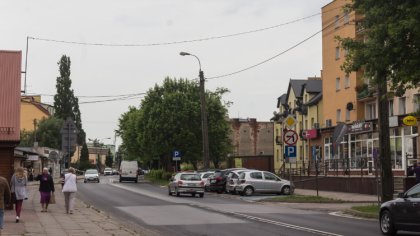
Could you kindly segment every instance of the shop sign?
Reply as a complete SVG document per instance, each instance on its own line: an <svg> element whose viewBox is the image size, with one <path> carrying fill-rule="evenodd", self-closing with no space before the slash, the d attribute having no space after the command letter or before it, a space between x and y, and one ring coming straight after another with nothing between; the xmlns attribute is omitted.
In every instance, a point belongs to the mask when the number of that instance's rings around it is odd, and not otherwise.
<svg viewBox="0 0 420 236"><path fill-rule="evenodd" d="M417 121L416 117L410 115L403 118L403 124L407 126L413 126L417 125Z"/></svg>
<svg viewBox="0 0 420 236"><path fill-rule="evenodd" d="M302 132L302 136L306 139L316 139L317 137L317 133L318 135L317 129L312 129L308 130L305 130Z"/></svg>
<svg viewBox="0 0 420 236"><path fill-rule="evenodd" d="M28 155L27 158L28 161L38 161L39 156L37 155Z"/></svg>
<svg viewBox="0 0 420 236"><path fill-rule="evenodd" d="M359 133L372 132L373 130L373 126L372 122L357 121L359 122L355 122L349 126L348 131L348 133Z"/></svg>

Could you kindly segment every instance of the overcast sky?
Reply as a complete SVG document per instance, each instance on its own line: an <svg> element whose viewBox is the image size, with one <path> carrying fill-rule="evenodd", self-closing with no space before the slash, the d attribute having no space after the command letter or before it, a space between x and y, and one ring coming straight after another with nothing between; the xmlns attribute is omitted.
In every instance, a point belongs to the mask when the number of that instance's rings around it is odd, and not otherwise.
<svg viewBox="0 0 420 236"><path fill-rule="evenodd" d="M24 67L27 36L37 38L89 43L116 44L149 44L175 42L233 34L277 25L319 13L324 5L328 4L330 0L150 0L74 0L68 1L48 0L1 0L0 5L0 50L22 50ZM178 52L183 51L195 54L200 58L205 77L212 77L231 73L256 64L284 51L320 30L321 26L321 14L308 19L263 31L232 37L188 43L137 47L114 47L67 44L30 39L27 68L27 94L43 94L41 102L53 104L53 96L47 96L55 94L56 77L59 75L57 63L63 54L70 56L72 62L71 69L72 86L76 96L104 96L139 93L146 92L156 84L161 84L165 77L196 79L198 75L198 63L194 57L181 57ZM321 33L300 46L266 63L247 71L223 78L207 80L206 89L213 90L218 87L225 87L231 91L223 100L234 102L228 111L231 118L255 118L259 121L269 121L276 109L277 97L286 92L289 79L304 79L310 76L320 76L322 57ZM102 139L106 143L113 143L114 131L118 126L118 117L128 110L128 106L138 106L141 98L128 100L86 104L80 104L83 126L89 139ZM105 99L98 98L79 97L79 103ZM110 136L112 140L106 140Z"/></svg>

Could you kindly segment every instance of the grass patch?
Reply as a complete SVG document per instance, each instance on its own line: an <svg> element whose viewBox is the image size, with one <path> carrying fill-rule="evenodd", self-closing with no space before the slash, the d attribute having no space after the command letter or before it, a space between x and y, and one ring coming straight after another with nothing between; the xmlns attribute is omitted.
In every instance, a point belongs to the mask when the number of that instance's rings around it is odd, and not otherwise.
<svg viewBox="0 0 420 236"><path fill-rule="evenodd" d="M169 180L154 178L150 176L146 175L145 175L144 179L150 181L150 183L154 184L155 185L165 186L168 185L169 181Z"/></svg>
<svg viewBox="0 0 420 236"><path fill-rule="evenodd" d="M276 197L268 199L264 199L263 201L277 202L282 202L301 203L343 203L346 201L335 199L318 196L297 195L287 195L289 196Z"/></svg>
<svg viewBox="0 0 420 236"><path fill-rule="evenodd" d="M351 207L351 209L345 211L346 213L354 215L359 217L370 218L378 218L379 216L379 210L380 206L376 205L366 205L362 206L355 206Z"/></svg>

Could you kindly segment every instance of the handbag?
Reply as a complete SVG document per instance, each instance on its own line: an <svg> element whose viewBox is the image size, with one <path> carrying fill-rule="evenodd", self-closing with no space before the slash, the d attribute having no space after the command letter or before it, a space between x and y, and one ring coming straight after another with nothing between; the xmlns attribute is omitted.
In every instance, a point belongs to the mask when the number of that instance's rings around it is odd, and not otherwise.
<svg viewBox="0 0 420 236"><path fill-rule="evenodd" d="M56 204L55 195L53 191L50 196L49 204Z"/></svg>

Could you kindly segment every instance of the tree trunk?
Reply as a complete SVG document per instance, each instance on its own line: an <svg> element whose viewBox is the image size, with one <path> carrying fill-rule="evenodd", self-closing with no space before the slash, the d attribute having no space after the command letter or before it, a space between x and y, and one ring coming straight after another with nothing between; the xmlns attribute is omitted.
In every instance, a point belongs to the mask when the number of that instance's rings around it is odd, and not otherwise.
<svg viewBox="0 0 420 236"><path fill-rule="evenodd" d="M379 115L378 118L379 128L378 126L379 134L379 158L381 166L382 202L388 201L393 199L394 187L393 182L393 178L391 158L390 144L389 123L389 116L387 92L387 86L386 73L383 71L378 71L376 80L377 82L377 91L378 111Z"/></svg>

